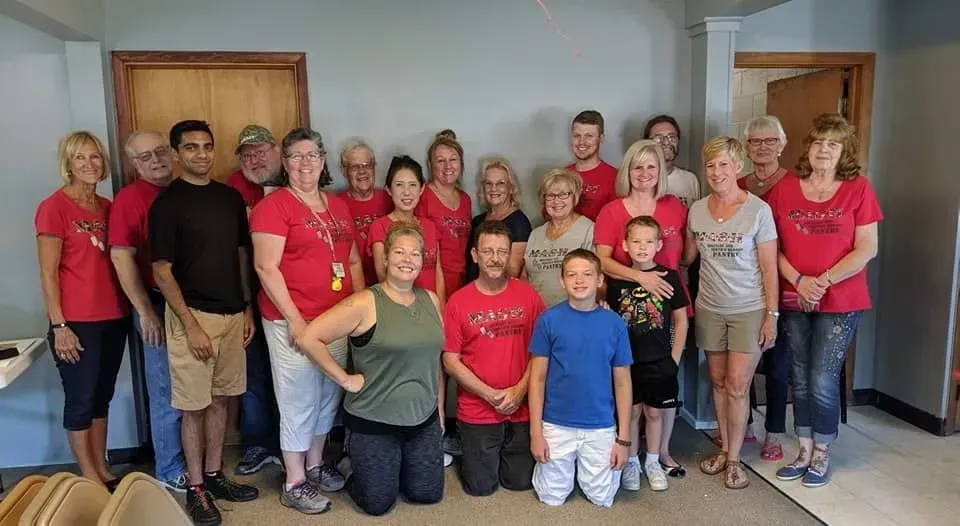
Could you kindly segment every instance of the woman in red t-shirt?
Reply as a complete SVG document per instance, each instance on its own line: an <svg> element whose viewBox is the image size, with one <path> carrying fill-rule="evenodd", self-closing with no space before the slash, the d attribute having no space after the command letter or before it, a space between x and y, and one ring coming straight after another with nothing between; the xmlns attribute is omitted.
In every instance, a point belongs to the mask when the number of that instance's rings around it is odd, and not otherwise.
<svg viewBox="0 0 960 526"><path fill-rule="evenodd" d="M623 248L627 224L632 218L643 215L654 217L661 227L662 248L653 259L655 263L679 272L686 230L687 210L677 197L667 193L667 173L663 152L659 144L652 140L639 140L629 147L621 164L616 181L616 193L620 198L605 205L598 214L594 230L595 252L600 259L603 272L610 277L635 282L659 298L668 298L675 294L688 294L687 290L676 291L663 277L666 272L633 270L631 257ZM681 476L685 471L671 456L668 450L677 408L669 408L662 411L663 425L661 439L660 461L665 470L674 476ZM692 305L687 307L688 317L693 315ZM681 282L685 290L687 284Z"/></svg>
<svg viewBox="0 0 960 526"><path fill-rule="evenodd" d="M107 223L111 201L96 194L96 185L109 177L109 160L100 140L90 132L78 131L65 136L59 144L60 173L65 185L39 204L35 220L42 290L50 325L47 339L61 377L65 395L63 423L70 445L83 476L112 488L120 481L110 471L105 461L108 410L121 364L129 325L129 308L115 275L107 248Z"/></svg>
<svg viewBox="0 0 960 526"><path fill-rule="evenodd" d="M369 246L378 279L381 283L386 277L386 261L385 244L388 230L395 221L404 221L418 223L424 240L422 269L415 282L416 286L435 292L443 305L446 299L439 249L438 235L435 225L429 221L421 221L414 216L414 210L418 204L425 188L425 181L420 164L408 155L394 157L387 171L386 180L386 189L393 201L393 211L377 220L370 226Z"/></svg>
<svg viewBox="0 0 960 526"><path fill-rule="evenodd" d="M293 343L304 331L308 323L351 294L364 288L363 270L355 238L353 219L345 203L339 198L319 189L320 178L326 159L321 134L306 128L290 131L282 142L284 166L289 176L287 186L268 195L254 208L250 217L255 267L262 285L258 300L268 347L280 417L280 439L286 474L280 500L286 505L308 514L325 512L330 502L316 490L339 491L344 485L344 477L321 459L326 436L333 426L342 395L341 387L320 371ZM346 364L348 342L342 338L328 344L330 351L342 366Z"/></svg>
<svg viewBox="0 0 960 526"><path fill-rule="evenodd" d="M871 307L866 278L866 265L878 252L878 223L883 217L871 184L860 172L853 126L837 114L824 114L815 119L811 130L804 140L804 150L797 167L797 174L787 176L767 195L780 236L781 322L792 361L795 428L800 442L800 453L797 459L776 472L780 480L803 479L803 486L816 487L828 484L830 477L829 447L837 436L839 413L839 374L862 313Z"/></svg>
<svg viewBox="0 0 960 526"><path fill-rule="evenodd" d="M434 141L428 149L428 161L430 165L431 179L415 211L416 216L433 222L438 232L446 296L450 295L462 286L466 267L466 248L469 241L472 212L472 206L470 196L458 187L464 166L462 147L451 130L443 130L437 134Z"/></svg>

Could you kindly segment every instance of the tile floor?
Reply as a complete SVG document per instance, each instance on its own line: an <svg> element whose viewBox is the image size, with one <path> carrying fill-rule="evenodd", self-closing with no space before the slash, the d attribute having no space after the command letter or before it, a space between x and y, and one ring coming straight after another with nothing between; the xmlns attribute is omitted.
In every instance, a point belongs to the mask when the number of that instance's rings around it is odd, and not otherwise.
<svg viewBox="0 0 960 526"><path fill-rule="evenodd" d="M949 437L938 437L904 422L874 407L862 406L849 408L847 425L841 425L840 433L831 453L834 472L831 483L823 488L811 489L802 487L798 481L782 482L775 478L776 469L795 458L798 448L791 427L793 419L790 407L787 414L788 440L784 447L784 462L774 463L762 461L759 456L760 444L746 446L742 456L745 463L756 473L828 525L869 525L874 526L897 525L960 525L960 434ZM755 412L754 429L762 443L764 407Z"/></svg>

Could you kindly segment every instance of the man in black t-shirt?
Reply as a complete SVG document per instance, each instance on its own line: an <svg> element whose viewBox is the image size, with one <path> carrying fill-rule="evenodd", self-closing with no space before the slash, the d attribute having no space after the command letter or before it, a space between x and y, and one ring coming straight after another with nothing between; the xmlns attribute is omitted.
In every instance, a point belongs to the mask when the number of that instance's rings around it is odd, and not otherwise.
<svg viewBox="0 0 960 526"><path fill-rule="evenodd" d="M170 131L170 142L181 168L181 175L154 201L149 214L149 239L155 280L166 301L165 327L171 375L171 405L182 411L181 434L188 472L187 510L195 524L221 524L220 514L212 500L216 498L235 502L253 500L260 494L256 488L235 483L225 478L222 469L222 454L229 398L243 394L246 389L245 345L251 341L254 329L250 300L248 247L250 242L245 205L239 193L209 177L214 158L213 136L206 122L189 120L176 123Z"/></svg>
<svg viewBox="0 0 960 526"><path fill-rule="evenodd" d="M633 269L649 272L656 272L678 292L671 297L662 301L635 282L611 278L607 286L607 303L626 323L634 361L631 370L634 402L631 431L638 435L640 415L644 416L647 450L643 469L653 491L662 491L668 489L666 474L660 461L661 450L669 457L669 442L679 394L678 365L684 346L688 324L686 308L689 303L677 271L653 263L654 256L662 247L659 224L651 216L638 216L627 223L623 249L630 255ZM628 490L640 490L640 462L637 447L639 436L631 436L633 445L621 479L621 487Z"/></svg>

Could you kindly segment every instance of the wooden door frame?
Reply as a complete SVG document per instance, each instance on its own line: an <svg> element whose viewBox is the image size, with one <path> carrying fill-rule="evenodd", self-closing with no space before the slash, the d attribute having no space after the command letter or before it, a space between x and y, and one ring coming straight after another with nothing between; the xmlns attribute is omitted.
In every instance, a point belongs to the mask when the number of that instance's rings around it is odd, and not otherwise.
<svg viewBox="0 0 960 526"><path fill-rule="evenodd" d="M863 52L735 52L734 68L768 69L791 68L850 68L851 72L848 111L851 123L855 125L857 132L859 161L864 173L870 173L868 164L875 68L875 53ZM856 352L856 335L851 342L845 367L847 382L846 388L848 405L854 399L853 392Z"/></svg>
<svg viewBox="0 0 960 526"><path fill-rule="evenodd" d="M302 52L244 52L222 51L112 51L112 63L117 119L117 143L121 151L128 137L133 131L133 115L132 70L141 67L164 68L172 69L185 67L196 68L236 69L269 69L292 70L297 88L297 109L299 125L307 128L310 124L306 60L306 54ZM130 163L121 152L122 166L119 187L132 180Z"/></svg>

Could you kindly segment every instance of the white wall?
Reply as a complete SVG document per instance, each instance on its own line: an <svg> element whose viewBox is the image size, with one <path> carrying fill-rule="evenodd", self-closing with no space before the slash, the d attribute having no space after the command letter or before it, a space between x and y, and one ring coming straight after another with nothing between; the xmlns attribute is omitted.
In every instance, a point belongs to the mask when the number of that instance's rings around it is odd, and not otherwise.
<svg viewBox="0 0 960 526"><path fill-rule="evenodd" d="M48 328L41 294L33 226L36 205L60 186L56 153L58 139L71 129L73 117L70 103L66 43L0 14L0 116L0 216L0 253L4 255L0 279L0 340L43 336ZM0 467L71 462L71 457L62 427L62 389L58 373L50 356L46 354L11 385L0 391L0 412L3 416L3 431L0 435ZM136 446L135 422L130 384L129 366L125 363L121 372L111 414L110 449ZM109 182L100 186L101 194L111 195Z"/></svg>
<svg viewBox="0 0 960 526"><path fill-rule="evenodd" d="M886 60L885 45L888 2L884 0L793 0L745 17L736 41L736 52L797 52L808 51L876 52L875 79L886 78ZM854 388L873 388L875 383L876 308L863 316L857 336L857 346L854 379ZM878 137L884 133L889 106L879 103L884 99L886 86L878 80L874 84L874 103L872 113L870 147L867 176L877 185L886 172L881 164ZM876 261L867 269L872 298L877 299L880 290L879 275L880 262ZM887 228L884 222L880 229Z"/></svg>
<svg viewBox="0 0 960 526"><path fill-rule="evenodd" d="M446 127L454 129L466 149L466 190L474 195L478 156L500 152L511 160L524 182L525 207L534 222L539 221L535 194L537 178L548 168L569 162L568 141L570 119L581 109L597 108L607 119L607 141L601 152L610 163L618 164L626 143L640 137L645 119L658 112L673 112L684 123L689 119L689 42L683 28L684 2L654 0L597 0L590 2L547 2L555 19L574 42L570 45L549 26L535 0L489 0L481 2L423 0L416 2L377 1L287 0L281 4L248 0L169 1L107 0L107 45L114 50L243 50L306 51L312 124L334 148L351 136L363 136L374 145L384 169L392 153L402 151L422 160L434 133ZM574 58L574 45L583 53L583 59Z"/></svg>

